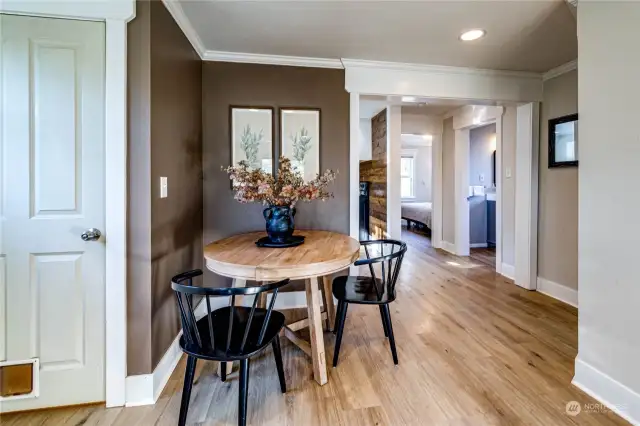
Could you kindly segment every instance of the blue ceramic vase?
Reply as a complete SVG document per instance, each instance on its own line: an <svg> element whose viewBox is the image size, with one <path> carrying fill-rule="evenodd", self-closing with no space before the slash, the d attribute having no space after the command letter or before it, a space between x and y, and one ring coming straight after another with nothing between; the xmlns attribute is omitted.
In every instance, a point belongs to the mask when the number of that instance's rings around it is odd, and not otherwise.
<svg viewBox="0 0 640 426"><path fill-rule="evenodd" d="M278 243L283 243L289 240L293 234L294 230L294 217L297 209L286 206L271 206L264 209L263 214L266 221L266 231L271 242Z"/></svg>

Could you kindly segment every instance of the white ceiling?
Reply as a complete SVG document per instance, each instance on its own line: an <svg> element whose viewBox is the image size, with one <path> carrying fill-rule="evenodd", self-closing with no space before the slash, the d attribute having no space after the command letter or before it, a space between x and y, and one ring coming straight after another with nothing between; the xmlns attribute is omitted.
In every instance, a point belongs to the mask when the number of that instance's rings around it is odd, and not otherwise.
<svg viewBox="0 0 640 426"><path fill-rule="evenodd" d="M416 102L402 102L401 97L397 96L362 95L360 98L360 119L370 119L388 106L396 105L402 106L402 114L417 114L441 116L450 111L464 105L470 104L471 101L450 99L440 99L418 98ZM479 102L475 101L473 103L477 104Z"/></svg>
<svg viewBox="0 0 640 426"><path fill-rule="evenodd" d="M492 69L544 72L577 58L576 20L564 0L458 1L359 1L337 0L259 1L179 0L186 16L202 41L206 50L337 59L344 58L430 64ZM482 27L488 34L482 39L468 43L459 42L458 37L463 30Z"/></svg>

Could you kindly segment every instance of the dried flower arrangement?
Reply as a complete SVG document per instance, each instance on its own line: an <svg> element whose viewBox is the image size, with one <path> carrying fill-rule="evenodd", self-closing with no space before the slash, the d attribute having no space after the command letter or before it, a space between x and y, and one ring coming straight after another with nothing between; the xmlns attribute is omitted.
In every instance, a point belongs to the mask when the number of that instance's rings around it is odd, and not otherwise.
<svg viewBox="0 0 640 426"><path fill-rule="evenodd" d="M285 157L280 157L277 176L274 176L260 169L251 169L247 161L242 161L236 166L232 166L222 169L227 172L232 182L233 189L236 193L234 198L241 203L259 202L267 206L281 206L294 207L298 201L326 200L333 197L332 193L327 191L328 184L335 180L336 173L328 169L322 175L318 174L315 179L305 182L301 173L291 166L291 160Z"/></svg>

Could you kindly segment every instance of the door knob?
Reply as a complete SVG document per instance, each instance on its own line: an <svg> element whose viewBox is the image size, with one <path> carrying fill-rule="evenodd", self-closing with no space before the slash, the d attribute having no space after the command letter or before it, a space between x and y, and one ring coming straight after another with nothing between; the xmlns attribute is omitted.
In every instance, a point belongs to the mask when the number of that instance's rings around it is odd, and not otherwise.
<svg viewBox="0 0 640 426"><path fill-rule="evenodd" d="M81 236L82 240L87 241L98 241L101 236L101 231L95 228L89 228L81 234Z"/></svg>

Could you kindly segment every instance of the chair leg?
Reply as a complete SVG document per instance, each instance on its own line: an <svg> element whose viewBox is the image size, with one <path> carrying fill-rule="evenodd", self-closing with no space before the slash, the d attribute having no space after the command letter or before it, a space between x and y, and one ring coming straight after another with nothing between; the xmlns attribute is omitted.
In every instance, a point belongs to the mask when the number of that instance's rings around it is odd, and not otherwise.
<svg viewBox="0 0 640 426"><path fill-rule="evenodd" d="M380 305L379 308L382 322L384 330L384 333L385 337L389 337L388 328L385 316L384 310L382 305Z"/></svg>
<svg viewBox="0 0 640 426"><path fill-rule="evenodd" d="M340 315L338 319L337 329L337 334L334 352L333 367L337 366L342 337L344 328L347 311L348 305L346 302L340 301Z"/></svg>
<svg viewBox="0 0 640 426"><path fill-rule="evenodd" d="M272 342L272 346L276 363L279 378L280 386L282 393L286 393L286 384L282 358L280 345L279 336L276 336Z"/></svg>
<svg viewBox="0 0 640 426"><path fill-rule="evenodd" d="M224 382L226 381L227 371L227 363L222 361L221 360L219 369L220 373L221 381Z"/></svg>
<svg viewBox="0 0 640 426"><path fill-rule="evenodd" d="M394 363L396 366L398 363L398 359L396 349L394 336L392 326L391 318L388 304L383 305L383 310L387 325L389 336L389 342L391 350Z"/></svg>
<svg viewBox="0 0 640 426"><path fill-rule="evenodd" d="M345 302L339 301L338 306L336 311L336 315L335 319L334 324L333 334L337 334L339 321L341 314L343 308L345 304Z"/></svg>
<svg viewBox="0 0 640 426"><path fill-rule="evenodd" d="M178 426L184 426L186 422L190 400L191 393L195 371L196 366L197 358L188 355L187 363L184 380L183 390L180 409Z"/></svg>
<svg viewBox="0 0 640 426"><path fill-rule="evenodd" d="M239 390L238 420L238 426L246 426L247 418L247 407L248 393L249 371L249 359L247 358L240 361L240 367Z"/></svg>

